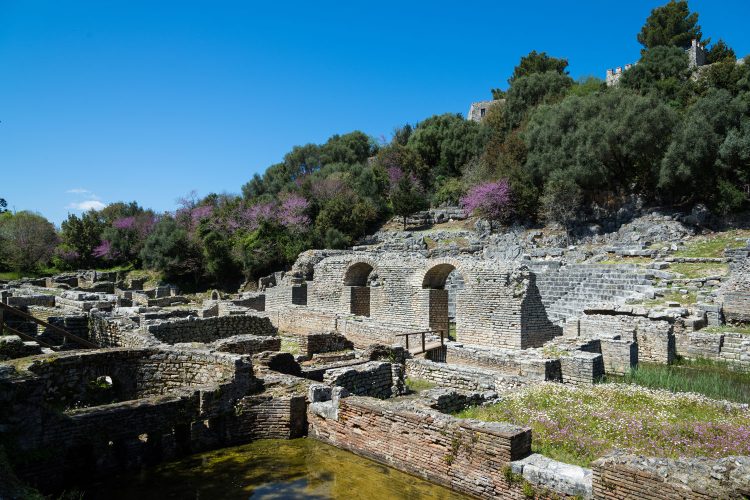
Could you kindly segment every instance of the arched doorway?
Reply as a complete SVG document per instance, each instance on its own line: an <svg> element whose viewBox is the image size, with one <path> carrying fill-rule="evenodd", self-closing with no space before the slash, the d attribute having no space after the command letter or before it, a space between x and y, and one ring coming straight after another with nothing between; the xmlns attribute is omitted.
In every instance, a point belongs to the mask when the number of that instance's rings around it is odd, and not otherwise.
<svg viewBox="0 0 750 500"><path fill-rule="evenodd" d="M445 333L450 338L456 339L457 296L464 287L464 280L462 274L452 263L441 263L432 267L425 273L421 288L429 290L428 306L429 326L432 330Z"/></svg>
<svg viewBox="0 0 750 500"><path fill-rule="evenodd" d="M350 313L361 316L370 316L370 295L369 278L374 268L370 264L363 262L357 262L349 267L346 272L344 278L344 286L350 290L349 296L350 308Z"/></svg>

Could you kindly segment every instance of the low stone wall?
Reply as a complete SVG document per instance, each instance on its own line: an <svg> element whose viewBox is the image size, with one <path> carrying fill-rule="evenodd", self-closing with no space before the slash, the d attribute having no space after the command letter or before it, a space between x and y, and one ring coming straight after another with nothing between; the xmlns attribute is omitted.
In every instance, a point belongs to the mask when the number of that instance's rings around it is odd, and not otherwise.
<svg viewBox="0 0 750 500"><path fill-rule="evenodd" d="M578 325L580 336L586 338L605 338L634 341L638 344L638 361L668 364L672 363L676 354L676 347L673 327L668 321L650 319L646 317L623 314L586 314L577 319Z"/></svg>
<svg viewBox="0 0 750 500"><path fill-rule="evenodd" d="M88 339L101 347L144 347L160 343L152 336L144 334L140 329L139 325L130 319L123 317L113 317L109 314L97 312L92 312L89 317L89 335Z"/></svg>
<svg viewBox="0 0 750 500"><path fill-rule="evenodd" d="M300 353L309 356L320 353L324 353L345 350L349 350L354 348L354 344L342 335L334 333L311 333L311 334L296 336L300 349Z"/></svg>
<svg viewBox="0 0 750 500"><path fill-rule="evenodd" d="M227 316L203 318L191 317L157 322L143 326L143 331L153 335L157 340L170 344L189 342L198 342L209 343L219 339L239 335L276 335L277 330L267 317L252 315L234 315Z"/></svg>
<svg viewBox="0 0 750 500"><path fill-rule="evenodd" d="M489 349L476 346L466 346L455 343L447 343L446 361L450 364L460 364L480 367L507 374L523 377L529 380L543 381L548 380L558 381L562 379L559 360L544 358L533 352L527 352L514 350Z"/></svg>
<svg viewBox="0 0 750 500"><path fill-rule="evenodd" d="M566 355L561 356L560 359L562 374L562 382L566 384L581 385L590 385L602 378L604 374L604 363L601 354L579 351L573 351Z"/></svg>
<svg viewBox="0 0 750 500"><path fill-rule="evenodd" d="M746 498L750 492L750 457L729 457L716 460L702 458L692 459L656 459L622 454L603 458L592 463L593 475L593 493L595 498L616 500L637 498L642 499L716 499Z"/></svg>
<svg viewBox="0 0 750 500"><path fill-rule="evenodd" d="M41 346L35 342L24 342L20 337L13 335L0 335L0 361L19 358L37 354L41 354Z"/></svg>
<svg viewBox="0 0 750 500"><path fill-rule="evenodd" d="M251 355L266 351L279 351L281 346L281 340L279 336L239 335L218 340L209 345L210 349L220 352Z"/></svg>
<svg viewBox="0 0 750 500"><path fill-rule="evenodd" d="M750 291L733 291L724 293L723 310L725 320L731 323L750 323Z"/></svg>
<svg viewBox="0 0 750 500"><path fill-rule="evenodd" d="M273 396L266 394L242 397L235 407L235 413L243 418L234 419L229 435L241 436L243 440L250 439L292 439L304 436L307 432L306 403L304 395L294 396Z"/></svg>
<svg viewBox="0 0 750 500"><path fill-rule="evenodd" d="M526 384L518 377L504 374L486 369L441 363L416 358L407 360L405 367L407 377L432 382L442 388L450 388L467 391L476 392L492 391L503 392L522 387Z"/></svg>
<svg viewBox="0 0 750 500"><path fill-rule="evenodd" d="M457 491L482 498L499 498L524 499L520 484L509 481L502 471L513 461L530 454L531 430L507 424L461 420L433 411L402 407L386 402L378 402L372 399L353 396L336 401L338 407L330 409L324 407L333 403L312 403L308 409L309 435L317 439L445 486Z"/></svg>
<svg viewBox="0 0 750 500"><path fill-rule="evenodd" d="M337 315L334 313L310 310L306 308L302 307L291 306L282 311L268 311L265 313L275 327L282 333L303 334L314 332L332 332L337 331Z"/></svg>
<svg viewBox="0 0 750 500"><path fill-rule="evenodd" d="M56 306L55 295L47 295L41 294L39 295L15 295L7 298L7 305L18 308L18 307L29 306L49 307L52 308Z"/></svg>
<svg viewBox="0 0 750 500"><path fill-rule="evenodd" d="M738 333L711 333L699 331L695 332L684 332L677 337L679 349L678 353L682 356L693 359L698 358L704 358L729 362L750 369L750 335Z"/></svg>
<svg viewBox="0 0 750 500"><path fill-rule="evenodd" d="M337 386L345 388L349 393L361 396L368 396L381 399L385 399L402 394L404 390L403 373L400 365L376 361L372 361L354 366L328 370L324 373L323 382L331 386Z"/></svg>
<svg viewBox="0 0 750 500"><path fill-rule="evenodd" d="M638 347L636 343L628 340L600 339L600 348L603 360L604 368L605 373L610 374L624 375L630 372L630 370L636 367L638 362Z"/></svg>

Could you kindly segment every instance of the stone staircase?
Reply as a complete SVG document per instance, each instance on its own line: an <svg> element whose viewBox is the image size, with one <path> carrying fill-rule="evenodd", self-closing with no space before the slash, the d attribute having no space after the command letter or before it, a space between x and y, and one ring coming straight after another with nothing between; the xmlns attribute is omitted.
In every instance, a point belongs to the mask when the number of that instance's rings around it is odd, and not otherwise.
<svg viewBox="0 0 750 500"><path fill-rule="evenodd" d="M542 297L542 300L550 320L557 323L561 322L568 318L580 315L585 308L604 303L624 303L628 298L639 297L652 288L651 276L646 270L633 265L597 265L575 264L536 274L536 283Z"/></svg>

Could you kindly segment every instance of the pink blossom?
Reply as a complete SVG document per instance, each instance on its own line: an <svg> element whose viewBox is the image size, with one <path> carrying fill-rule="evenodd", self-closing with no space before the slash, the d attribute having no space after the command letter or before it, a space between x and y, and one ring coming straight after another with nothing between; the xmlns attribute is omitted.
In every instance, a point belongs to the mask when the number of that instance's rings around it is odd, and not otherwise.
<svg viewBox="0 0 750 500"><path fill-rule="evenodd" d="M310 223L310 219L306 214L309 204L305 198L296 194L289 194L283 201L279 213L279 217L281 224L287 227L297 229L305 229Z"/></svg>
<svg viewBox="0 0 750 500"><path fill-rule="evenodd" d="M470 188L467 194L460 199L460 204L469 212L491 220L502 220L508 217L511 211L511 191L508 183L505 178L495 182L489 182L477 185Z"/></svg>
<svg viewBox="0 0 750 500"><path fill-rule="evenodd" d="M114 228L119 229L128 230L126 229L131 229L135 226L136 220L135 216L130 216L115 220L112 224Z"/></svg>
<svg viewBox="0 0 750 500"><path fill-rule="evenodd" d="M97 247L92 250L92 256L99 258L111 258L112 246L111 242L106 240L102 240L102 242Z"/></svg>

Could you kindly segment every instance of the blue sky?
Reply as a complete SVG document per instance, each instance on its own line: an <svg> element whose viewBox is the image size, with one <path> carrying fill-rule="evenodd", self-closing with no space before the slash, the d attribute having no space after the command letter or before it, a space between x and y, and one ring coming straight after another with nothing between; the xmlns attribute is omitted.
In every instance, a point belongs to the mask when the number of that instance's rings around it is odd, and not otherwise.
<svg viewBox="0 0 750 500"><path fill-rule="evenodd" d="M503 86L521 56L534 49L569 59L571 76L604 75L605 69L637 60L640 48L635 37L651 9L664 1L410 2L303 2L155 1L0 1L0 194L13 209L38 211L58 225L69 212L121 200L135 200L158 211L174 209L176 199L195 189L200 196L213 192L236 193L253 174L280 160L293 145L325 141L330 135L359 129L376 137L389 136L395 126L445 112L466 112L471 101L489 98L489 88ZM722 37L741 55L750 54L749 5L745 1L690 1L691 9L699 12L704 36Z"/></svg>

